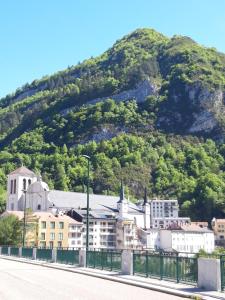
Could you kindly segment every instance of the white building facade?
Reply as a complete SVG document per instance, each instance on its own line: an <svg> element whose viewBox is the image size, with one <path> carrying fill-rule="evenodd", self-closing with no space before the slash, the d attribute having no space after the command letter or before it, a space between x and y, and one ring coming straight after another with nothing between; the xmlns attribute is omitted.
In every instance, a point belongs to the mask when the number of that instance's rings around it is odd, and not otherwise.
<svg viewBox="0 0 225 300"><path fill-rule="evenodd" d="M160 230L159 234L160 236L160 248L165 251L174 251L188 253L198 253L201 249L208 253L212 253L214 251L215 247L214 239L214 235L213 231L207 229L197 228L190 228L193 226L185 226L180 229L168 230Z"/></svg>

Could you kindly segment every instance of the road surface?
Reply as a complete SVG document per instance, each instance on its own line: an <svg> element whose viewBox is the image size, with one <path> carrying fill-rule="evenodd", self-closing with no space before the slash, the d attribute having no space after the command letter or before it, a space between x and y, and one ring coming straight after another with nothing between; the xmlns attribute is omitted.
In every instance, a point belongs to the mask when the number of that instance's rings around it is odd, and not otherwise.
<svg viewBox="0 0 225 300"><path fill-rule="evenodd" d="M3 300L121 300L165 300L181 300L182 298L141 288L97 278L79 274L23 263L1 259L0 260L0 299Z"/></svg>

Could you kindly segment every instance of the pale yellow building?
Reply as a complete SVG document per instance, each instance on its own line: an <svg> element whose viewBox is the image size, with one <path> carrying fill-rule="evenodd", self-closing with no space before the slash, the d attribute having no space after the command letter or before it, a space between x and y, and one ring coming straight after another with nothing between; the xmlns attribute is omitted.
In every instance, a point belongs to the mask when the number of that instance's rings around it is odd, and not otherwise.
<svg viewBox="0 0 225 300"><path fill-rule="evenodd" d="M69 216L60 214L56 215L50 212L34 212L36 213L26 212L26 232L25 245L31 247L67 247L71 246L70 239L70 234L69 234L71 226L76 229L76 232L80 232L79 238L80 240L80 246L82 246L82 224L76 221ZM23 227L24 214L23 211L5 211L4 215L12 214L18 217L21 222L21 226Z"/></svg>
<svg viewBox="0 0 225 300"><path fill-rule="evenodd" d="M76 224L77 222L68 216L66 215L53 215L52 213L48 212L35 212L34 214L38 219L38 247L69 247L68 236L69 238L69 225L72 224Z"/></svg>

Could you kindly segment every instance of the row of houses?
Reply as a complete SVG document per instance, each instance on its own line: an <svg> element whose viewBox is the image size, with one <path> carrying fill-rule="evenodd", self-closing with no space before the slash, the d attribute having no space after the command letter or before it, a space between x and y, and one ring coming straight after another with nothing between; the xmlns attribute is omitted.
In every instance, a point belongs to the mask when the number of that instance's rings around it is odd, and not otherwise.
<svg viewBox="0 0 225 300"><path fill-rule="evenodd" d="M177 200L170 200L166 199L162 200L156 199L148 200L146 190L142 200L135 203L130 202L125 196L124 191L122 183L119 197L102 195L90 195L89 226L89 247L102 248L161 249L167 251L190 252L197 253L201 248L210 253L214 250L214 233L205 226L201 224L192 224L189 217L179 217L179 209ZM8 193L7 202L7 211L2 215L14 214L23 219L25 210L26 230L26 242L28 246L51 247L86 247L86 221L87 217L86 194L82 193L68 192L54 190L50 190L47 184L38 176L33 172L23 166L8 174L7 193Z"/></svg>

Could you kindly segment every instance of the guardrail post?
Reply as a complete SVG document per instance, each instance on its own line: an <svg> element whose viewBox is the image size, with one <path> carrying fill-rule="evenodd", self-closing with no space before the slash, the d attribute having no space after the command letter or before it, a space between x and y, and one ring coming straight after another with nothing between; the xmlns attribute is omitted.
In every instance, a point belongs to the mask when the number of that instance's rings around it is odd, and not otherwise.
<svg viewBox="0 0 225 300"><path fill-rule="evenodd" d="M10 256L11 252L11 247L9 245L8 250L8 256Z"/></svg>
<svg viewBox="0 0 225 300"><path fill-rule="evenodd" d="M146 277L148 277L148 253L146 250L145 261L145 267Z"/></svg>
<svg viewBox="0 0 225 300"><path fill-rule="evenodd" d="M57 260L57 249L53 248L52 251L52 261L54 264Z"/></svg>
<svg viewBox="0 0 225 300"><path fill-rule="evenodd" d="M160 253L160 280L164 279L163 278L163 265L164 261L163 260L163 256L161 252Z"/></svg>
<svg viewBox="0 0 225 300"><path fill-rule="evenodd" d="M37 247L33 248L33 252L32 259L35 260L36 260L37 252L37 248L35 248Z"/></svg>
<svg viewBox="0 0 225 300"><path fill-rule="evenodd" d="M202 257L198 258L198 287L206 290L219 291L221 290L221 270L220 259L212 258L205 258Z"/></svg>
<svg viewBox="0 0 225 300"><path fill-rule="evenodd" d="M19 253L18 255L21 259L22 255L22 247L19 247Z"/></svg>
<svg viewBox="0 0 225 300"><path fill-rule="evenodd" d="M133 251L131 250L122 250L122 254L121 259L122 259L121 263L121 267L122 271L121 269L123 275L133 275Z"/></svg>
<svg viewBox="0 0 225 300"><path fill-rule="evenodd" d="M79 249L79 266L82 267L86 267L86 249Z"/></svg>
<svg viewBox="0 0 225 300"><path fill-rule="evenodd" d="M2 247L0 247L0 256L2 253Z"/></svg>
<svg viewBox="0 0 225 300"><path fill-rule="evenodd" d="M176 278L178 284L179 282L179 255L177 252L176 259Z"/></svg>

